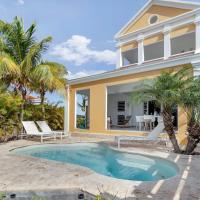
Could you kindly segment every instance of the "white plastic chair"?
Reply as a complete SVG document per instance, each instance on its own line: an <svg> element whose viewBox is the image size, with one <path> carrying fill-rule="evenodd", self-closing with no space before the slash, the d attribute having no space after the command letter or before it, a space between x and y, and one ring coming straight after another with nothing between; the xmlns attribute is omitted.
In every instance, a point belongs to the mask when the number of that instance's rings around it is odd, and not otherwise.
<svg viewBox="0 0 200 200"><path fill-rule="evenodd" d="M139 130L140 132L142 129L142 127L144 123L144 116L136 116L136 119L137 127Z"/></svg>

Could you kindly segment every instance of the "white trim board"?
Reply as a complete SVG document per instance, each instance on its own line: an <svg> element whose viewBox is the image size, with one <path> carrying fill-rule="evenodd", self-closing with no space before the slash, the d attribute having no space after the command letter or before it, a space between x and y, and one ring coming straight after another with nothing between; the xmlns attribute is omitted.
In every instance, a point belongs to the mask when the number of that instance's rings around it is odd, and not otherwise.
<svg viewBox="0 0 200 200"><path fill-rule="evenodd" d="M165 27L169 27L171 31L172 30L177 28L181 28L183 26L188 25L195 22L196 19L199 15L200 17L200 8L195 10L194 10L175 17L168 20L164 21L151 25L148 26L142 29L137 30L137 31L126 34L117 38L116 39L118 43L117 46L118 47L122 45L124 45L131 42L132 41L137 40L139 34L140 35L142 32L143 37L146 38L163 32L164 28Z"/></svg>
<svg viewBox="0 0 200 200"><path fill-rule="evenodd" d="M68 83L70 85L74 85L89 82L100 80L117 77L133 74L150 71L167 68L185 64L189 64L195 62L200 62L200 54L194 54L192 51L192 53L185 55L174 56L169 58L170 59L164 60L162 59L154 61L153 63L149 62L143 63L142 64L131 67L123 68L123 67L119 69L103 73L85 77L80 78L76 79L69 80Z"/></svg>
<svg viewBox="0 0 200 200"><path fill-rule="evenodd" d="M177 0L149 0L130 20L116 33L115 37L116 39L120 37L121 33L131 24L138 20L152 5L157 5L169 7L172 7L185 9L189 9L193 10L198 8L200 7L200 3L194 2L185 1Z"/></svg>

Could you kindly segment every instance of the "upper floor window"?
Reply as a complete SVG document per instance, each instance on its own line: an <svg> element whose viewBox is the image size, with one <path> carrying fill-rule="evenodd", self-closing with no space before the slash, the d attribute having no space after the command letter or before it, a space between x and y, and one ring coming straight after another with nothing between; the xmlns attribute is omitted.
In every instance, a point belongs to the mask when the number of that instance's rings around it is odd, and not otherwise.
<svg viewBox="0 0 200 200"><path fill-rule="evenodd" d="M149 24L153 24L157 23L159 18L158 15L151 15L149 18Z"/></svg>

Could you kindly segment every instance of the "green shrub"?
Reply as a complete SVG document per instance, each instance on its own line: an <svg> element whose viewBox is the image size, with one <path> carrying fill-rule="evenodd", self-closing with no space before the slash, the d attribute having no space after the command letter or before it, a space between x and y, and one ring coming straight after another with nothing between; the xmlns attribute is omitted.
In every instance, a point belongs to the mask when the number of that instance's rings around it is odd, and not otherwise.
<svg viewBox="0 0 200 200"><path fill-rule="evenodd" d="M19 133L21 128L20 117L20 111L22 102L19 96L14 95L9 93L10 92L8 92L0 94L0 141L7 141L11 139L12 137L16 137L17 133Z"/></svg>
<svg viewBox="0 0 200 200"><path fill-rule="evenodd" d="M77 116L77 128L79 128L84 129L85 127L85 117L81 116Z"/></svg>
<svg viewBox="0 0 200 200"><path fill-rule="evenodd" d="M46 120L51 128L54 130L63 130L64 128L64 107L60 106L58 105L60 104L45 104L45 117L42 113L42 106L40 105L26 104L25 107L24 116L24 120L36 121L39 120Z"/></svg>

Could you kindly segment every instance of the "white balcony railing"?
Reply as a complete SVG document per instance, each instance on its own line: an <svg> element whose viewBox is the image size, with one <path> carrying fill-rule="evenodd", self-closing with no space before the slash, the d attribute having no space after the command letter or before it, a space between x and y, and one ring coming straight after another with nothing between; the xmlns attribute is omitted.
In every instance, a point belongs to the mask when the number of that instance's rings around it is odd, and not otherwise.
<svg viewBox="0 0 200 200"><path fill-rule="evenodd" d="M138 65L140 65L145 62L148 61L148 62L158 58L156 57L151 58L153 59L145 60L145 52L144 39L157 34L162 33L163 33L164 39L163 56L164 60L168 59L176 54L184 55L185 52L189 52L194 50L195 53L200 53L200 9L197 9L178 16L163 22L158 23L154 25L151 25L147 27L137 31L121 36L117 38L118 44L118 46L123 46L123 45L131 42L132 41L138 41L138 57L137 61ZM186 44L188 40L189 39L182 39L183 43L178 44L178 38L177 40L172 39L174 43L175 40L177 44L173 44L170 32L181 27L189 25L190 24L195 24L195 31L194 31L192 36L190 36L191 42L188 42L189 46ZM124 66L122 54L123 53L119 52L118 55L118 68ZM173 49L177 47L177 48L180 48L176 50ZM129 65L134 64L136 63L129 63ZM120 49L119 47L119 51L122 51ZM191 34L193 33L189 33L187 34ZM152 49L152 51L154 50L156 49ZM160 59L159 56L158 59ZM185 42L185 47L184 45ZM120 64L119 62L120 59Z"/></svg>

